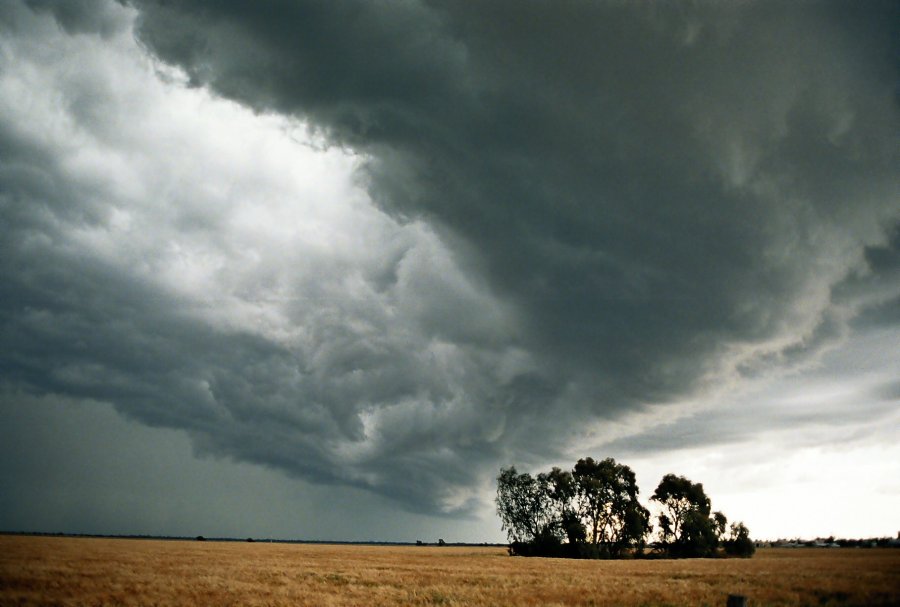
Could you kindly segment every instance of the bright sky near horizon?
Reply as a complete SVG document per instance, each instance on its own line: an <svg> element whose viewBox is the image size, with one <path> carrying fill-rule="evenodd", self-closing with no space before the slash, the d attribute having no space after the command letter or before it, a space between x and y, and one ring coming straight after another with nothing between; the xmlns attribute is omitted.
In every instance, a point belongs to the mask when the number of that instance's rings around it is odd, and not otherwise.
<svg viewBox="0 0 900 607"><path fill-rule="evenodd" d="M381 5L347 2L78 1L14 0L0 4L0 530L354 540L503 541L493 504L494 480L501 466L530 470L572 466L579 457L612 457L634 468L645 504L662 476L670 471L703 483L715 509L746 523L754 537L895 536L900 528L900 77L896 3L675 3L409 2Z"/></svg>

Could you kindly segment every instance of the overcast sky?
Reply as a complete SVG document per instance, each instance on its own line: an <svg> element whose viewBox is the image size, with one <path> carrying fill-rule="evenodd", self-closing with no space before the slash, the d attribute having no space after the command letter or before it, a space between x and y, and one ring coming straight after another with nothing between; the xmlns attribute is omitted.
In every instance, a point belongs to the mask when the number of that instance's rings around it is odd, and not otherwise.
<svg viewBox="0 0 900 607"><path fill-rule="evenodd" d="M492 500L501 465L532 471L610 455L634 468L645 501L665 472L703 482L715 507L759 537L895 535L900 526L900 9L896 2L678 3L491 1L326 2L2 0L0 4L0 530L17 530L361 540L502 541Z"/></svg>

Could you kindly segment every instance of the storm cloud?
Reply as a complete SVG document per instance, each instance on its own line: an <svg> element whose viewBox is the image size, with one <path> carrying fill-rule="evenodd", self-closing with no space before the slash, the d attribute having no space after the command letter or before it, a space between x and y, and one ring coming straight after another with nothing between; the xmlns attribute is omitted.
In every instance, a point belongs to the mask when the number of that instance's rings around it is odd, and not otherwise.
<svg viewBox="0 0 900 607"><path fill-rule="evenodd" d="M502 463L557 461L588 445L639 452L739 441L771 423L790 428L842 419L842 412L775 401L770 410L709 409L715 399L754 380L809 367L858 332L897 329L900 177L896 3L676 4L501 2L126 2L124 6L97 0L63 5L34 1L3 10L0 200L0 375L8 400L22 394L98 400L145 424L185 430L197 451L267 466L316 483L357 487L391 497L410 511L468 514L484 502L484 488ZM872 388L883 404L866 410L865 419L883 419L895 412L896 376ZM632 419L652 420L623 434L617 430Z"/></svg>
<svg viewBox="0 0 900 607"><path fill-rule="evenodd" d="M298 114L323 130L329 139L370 153L368 190L379 205L401 217L422 218L462 240L476 270L520 313L516 340L542 357L541 369L584 398L592 412L608 412L640 402L667 400L696 388L697 379L797 345L815 335L833 312L832 289L854 273L866 271L865 247L883 244L897 216L896 81L888 4L864 14L844 6L817 5L783 8L764 3L727 7L632 7L622 4L493 3L475 8L464 3L402 4L387 10L350 3L272 5L265 11L234 4L191 2L178 7L139 2L138 36L163 59L183 67L193 81L257 109Z"/></svg>

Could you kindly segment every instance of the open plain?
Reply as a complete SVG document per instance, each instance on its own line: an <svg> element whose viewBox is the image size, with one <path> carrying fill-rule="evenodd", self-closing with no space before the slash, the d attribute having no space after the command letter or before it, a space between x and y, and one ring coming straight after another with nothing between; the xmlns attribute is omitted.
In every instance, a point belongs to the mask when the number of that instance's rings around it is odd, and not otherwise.
<svg viewBox="0 0 900 607"><path fill-rule="evenodd" d="M725 605L729 594L746 595L750 605L900 605L900 549L760 549L752 559L576 561L571 560L509 557L503 548L282 544L278 543L0 536L0 605L213 605L318 606L363 605L406 606L420 605L527 606L577 605L582 606Z"/></svg>

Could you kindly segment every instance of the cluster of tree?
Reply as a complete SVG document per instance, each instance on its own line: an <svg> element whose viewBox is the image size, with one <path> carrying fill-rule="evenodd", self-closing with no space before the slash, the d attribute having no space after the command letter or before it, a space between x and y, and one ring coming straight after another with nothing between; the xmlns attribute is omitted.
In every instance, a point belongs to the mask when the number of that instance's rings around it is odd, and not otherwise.
<svg viewBox="0 0 900 607"><path fill-rule="evenodd" d="M721 511L711 512L711 501L705 493L701 483L693 483L685 477L667 473L659 483L651 499L660 503L664 511L658 515L660 546L672 557L702 557L715 556L720 544L728 555L751 556L755 551L755 545L749 536L749 531L743 522L737 522L728 527L726 516Z"/></svg>
<svg viewBox="0 0 900 607"><path fill-rule="evenodd" d="M502 470L498 478L497 509L514 554L585 557L617 557L627 548L643 549L649 526L649 512L637 501L638 489L632 469L609 459L597 462L590 458L579 460L571 472L555 468L548 473L541 473L534 477L527 473L519 474L514 467Z"/></svg>
<svg viewBox="0 0 900 607"><path fill-rule="evenodd" d="M633 470L609 457L601 461L585 458L578 461L570 472L554 467L551 471L537 474L520 473L513 467L502 469L499 476L496 501L497 511L510 542L510 554L528 556L555 556L579 558L617 558L627 555L643 555L653 528L649 511L638 500L639 491ZM751 556L756 548L744 523L735 523L728 527L725 515L720 512L711 512L711 504L701 484L670 474L664 477L651 498L660 504L662 511L658 516L659 540L654 547L671 557L704 557L716 555L721 546L728 555Z"/></svg>

